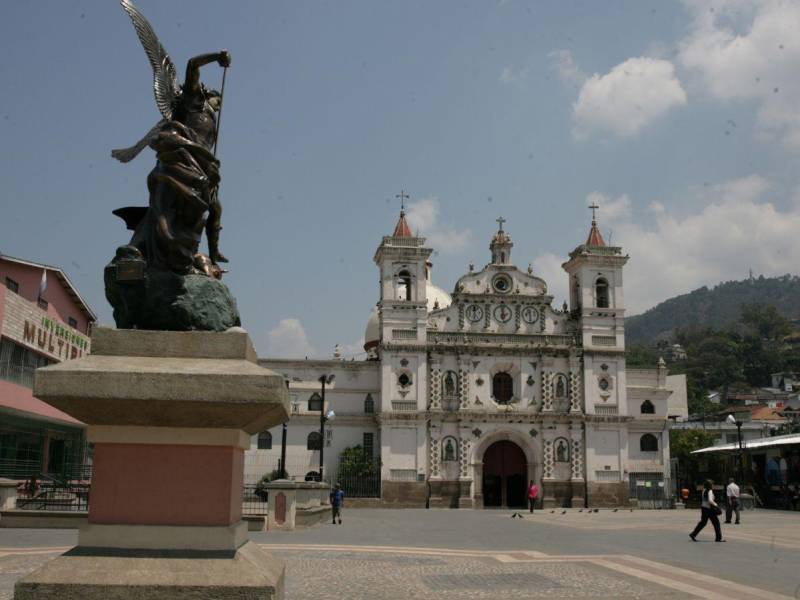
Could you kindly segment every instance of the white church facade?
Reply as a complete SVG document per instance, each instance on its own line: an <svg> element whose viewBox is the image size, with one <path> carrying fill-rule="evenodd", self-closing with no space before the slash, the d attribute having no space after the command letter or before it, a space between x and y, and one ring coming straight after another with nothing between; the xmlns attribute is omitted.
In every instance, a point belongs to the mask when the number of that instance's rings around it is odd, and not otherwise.
<svg viewBox="0 0 800 600"><path fill-rule="evenodd" d="M569 280L569 305L554 307L545 281L512 264L512 243L502 221L490 244L491 260L482 270L471 269L456 282L451 296L431 283L431 252L423 238L413 235L402 212L392 235L383 237L373 259L381 274L378 301L366 327L365 346L369 357L362 361L261 359L260 364L286 377L292 401L292 415L288 424L285 467L291 477L302 478L319 470L319 445L323 446L325 479L335 478L341 451L357 446L378 465L380 499L387 504L453 507L515 506L524 504L527 482L536 481L544 506L625 506L638 485L663 486L669 474L668 398L672 392L665 365L649 370L625 369L623 270L628 259L620 248L606 245L593 219L587 242L573 249L563 267ZM252 482L277 467L281 452L281 426L253 438L253 449L246 454L246 477ZM325 412L335 411L320 440L321 376L335 375L325 391Z"/></svg>

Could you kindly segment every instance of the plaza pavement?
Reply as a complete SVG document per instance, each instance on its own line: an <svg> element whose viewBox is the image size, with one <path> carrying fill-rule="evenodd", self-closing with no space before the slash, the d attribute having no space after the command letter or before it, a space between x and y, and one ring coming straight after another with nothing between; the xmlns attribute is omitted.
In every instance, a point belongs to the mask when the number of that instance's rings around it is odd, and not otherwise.
<svg viewBox="0 0 800 600"><path fill-rule="evenodd" d="M287 561L287 599L326 599L521 598L681 598L754 599L800 598L800 513L771 511L744 512L742 526L722 526L727 543L715 544L710 524L694 544L687 536L700 514L697 510L653 511L537 511L534 517L523 511L524 519L511 519L511 511L356 509L344 512L344 525L323 524L310 529L287 532L252 533L251 538ZM75 543L77 536L75 530L0 530L0 600L11 598L14 581Z"/></svg>

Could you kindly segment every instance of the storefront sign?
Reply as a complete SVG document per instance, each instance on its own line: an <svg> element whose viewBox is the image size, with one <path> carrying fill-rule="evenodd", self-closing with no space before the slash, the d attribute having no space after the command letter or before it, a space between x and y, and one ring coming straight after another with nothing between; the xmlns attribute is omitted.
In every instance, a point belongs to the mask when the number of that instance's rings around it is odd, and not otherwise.
<svg viewBox="0 0 800 600"><path fill-rule="evenodd" d="M58 361L80 358L90 351L90 338L65 324L54 319L35 305L16 294L8 293L6 297L2 328L2 336Z"/></svg>

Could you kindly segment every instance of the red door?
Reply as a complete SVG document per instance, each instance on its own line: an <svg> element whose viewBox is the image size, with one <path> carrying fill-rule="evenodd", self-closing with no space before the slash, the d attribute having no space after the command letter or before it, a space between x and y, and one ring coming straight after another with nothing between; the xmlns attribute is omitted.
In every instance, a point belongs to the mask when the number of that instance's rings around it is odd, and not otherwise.
<svg viewBox="0 0 800 600"><path fill-rule="evenodd" d="M521 507L525 505L527 466L525 455L521 448L513 442L503 440L496 442L487 449L483 458L483 492L484 506L511 507Z"/></svg>

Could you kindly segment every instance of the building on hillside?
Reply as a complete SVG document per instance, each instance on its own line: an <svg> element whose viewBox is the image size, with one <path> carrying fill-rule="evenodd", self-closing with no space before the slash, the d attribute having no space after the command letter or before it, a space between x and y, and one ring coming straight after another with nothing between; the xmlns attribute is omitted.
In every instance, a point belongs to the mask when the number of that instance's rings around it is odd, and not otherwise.
<svg viewBox="0 0 800 600"><path fill-rule="evenodd" d="M516 268L512 260L513 243L502 218L489 246L491 260L479 271L473 267L456 282L451 295L432 284L431 248L410 231L402 211L393 233L382 238L373 259L380 273L377 306L368 319L365 337L366 361L262 359L261 364L285 376L293 403L288 430L286 468L292 477L313 477L318 468L320 444L324 453L326 478L339 480L338 457L345 448L358 447L379 468L379 492L383 503L455 507L518 506L524 503L527 481L537 481L545 506L624 505L637 495L639 485L668 490L662 483L669 473L669 398L673 393L663 360L656 370L625 369L623 270L628 258L619 247L606 246L594 219L586 242L573 249L563 267L569 282L569 305L554 307L546 282L528 270ZM246 475L250 482L277 467L281 449L280 427L253 437L253 447L246 459ZM320 408L337 414L320 436ZM335 374L322 405L319 377Z"/></svg>
<svg viewBox="0 0 800 600"><path fill-rule="evenodd" d="M57 362L79 358L89 352L91 327L97 317L61 269L0 254L0 477L23 478L41 474L70 475L82 466L85 456L84 425L68 415L35 398L32 393L34 372L36 368Z"/></svg>
<svg viewBox="0 0 800 600"><path fill-rule="evenodd" d="M717 434L716 444L728 444L738 442L738 434L737 427L726 420L729 414L733 414L742 424L741 431L743 441L749 441L777 435L785 429L790 420L779 408L771 407L765 404L744 404L736 406L730 405L721 410L717 413L703 417L699 415L693 415L684 419L679 419L672 425L672 429L703 429Z"/></svg>

